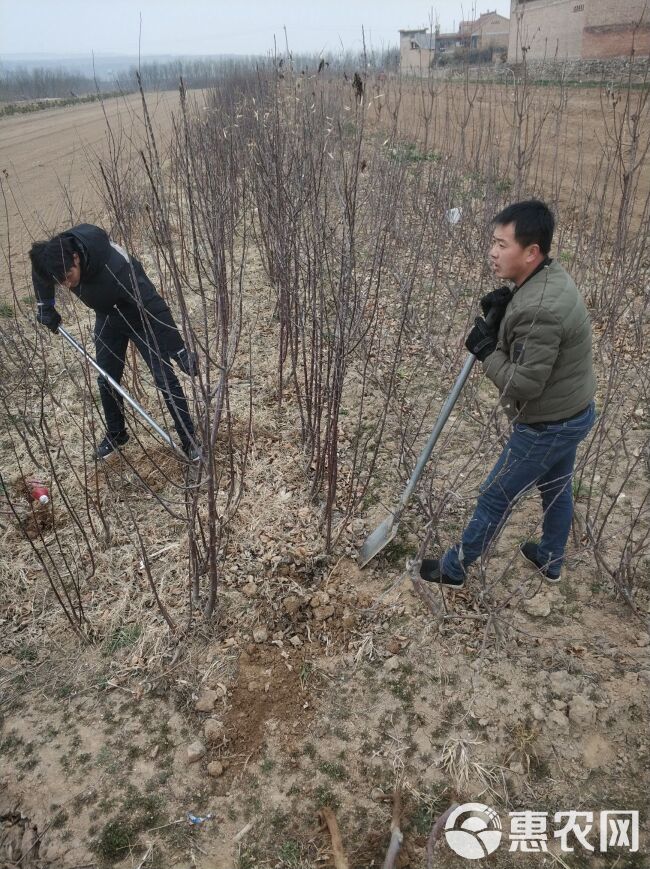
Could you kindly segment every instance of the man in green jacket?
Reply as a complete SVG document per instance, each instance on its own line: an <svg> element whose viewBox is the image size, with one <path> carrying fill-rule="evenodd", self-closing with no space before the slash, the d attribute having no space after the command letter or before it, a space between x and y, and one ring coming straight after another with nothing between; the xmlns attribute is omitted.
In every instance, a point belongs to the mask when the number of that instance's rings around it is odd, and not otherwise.
<svg viewBox="0 0 650 869"><path fill-rule="evenodd" d="M577 447L590 431L595 419L594 397L596 386L592 363L591 326L588 312L570 275L549 254L554 227L554 218L544 202L533 200L512 204L494 218L490 260L496 278L513 282L515 288L501 287L480 300L485 317L492 311L491 324L478 317L465 345L482 363L484 373L499 389L502 404L513 426L505 448L481 488L475 511L462 535L461 542L447 550L440 559L424 559L420 569L421 579L460 589L464 584L467 568L485 553L508 517L515 502L535 485L541 494L543 513L541 543L524 542L520 552L549 582L558 582L573 513L572 480Z"/></svg>

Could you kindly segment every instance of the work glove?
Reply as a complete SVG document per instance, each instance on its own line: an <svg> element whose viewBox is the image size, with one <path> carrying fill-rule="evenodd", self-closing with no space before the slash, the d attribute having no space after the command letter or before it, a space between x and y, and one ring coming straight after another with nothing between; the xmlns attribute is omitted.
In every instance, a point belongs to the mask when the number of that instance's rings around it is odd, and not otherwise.
<svg viewBox="0 0 650 869"><path fill-rule="evenodd" d="M496 349L497 343L498 327L488 325L484 319L480 317L476 317L474 327L469 333L466 339L465 344L470 353L476 356L480 361L484 361Z"/></svg>
<svg viewBox="0 0 650 869"><path fill-rule="evenodd" d="M484 316L487 317L491 310L493 312L491 323L498 328L507 307L513 296L512 290L506 286L502 286L492 291L481 298L480 305Z"/></svg>
<svg viewBox="0 0 650 869"><path fill-rule="evenodd" d="M39 323L47 327L52 333L56 334L62 319L55 307L51 306L39 305L37 315L37 319Z"/></svg>
<svg viewBox="0 0 650 869"><path fill-rule="evenodd" d="M193 377L197 376L199 370L198 367L198 359L197 354L184 347L174 355L174 357L180 369L186 374Z"/></svg>

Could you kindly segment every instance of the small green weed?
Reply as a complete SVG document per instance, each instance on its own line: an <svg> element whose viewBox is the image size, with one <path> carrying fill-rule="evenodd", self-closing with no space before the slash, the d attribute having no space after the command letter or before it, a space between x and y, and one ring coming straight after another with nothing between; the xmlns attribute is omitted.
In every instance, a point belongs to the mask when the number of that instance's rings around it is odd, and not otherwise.
<svg viewBox="0 0 650 869"><path fill-rule="evenodd" d="M120 814L105 825L98 838L91 848L97 855L108 861L116 862L125 858L126 850L135 846L138 840L139 833L155 826L162 821L161 809L162 801L160 796L155 796L150 794L142 795L134 787L129 787L128 793L122 804Z"/></svg>
<svg viewBox="0 0 650 869"><path fill-rule="evenodd" d="M110 746L105 744L100 749L96 756L95 763L97 766L104 767L108 773L113 774L117 773L121 768L122 764L116 754Z"/></svg>
<svg viewBox="0 0 650 869"><path fill-rule="evenodd" d="M33 770L39 764L39 760L37 756L27 757L24 761L22 761L17 765L19 769L23 772L27 772Z"/></svg>
<svg viewBox="0 0 650 869"><path fill-rule="evenodd" d="M411 816L410 823L414 830L420 835L425 835L429 833L433 823L434 815L432 807L428 804L424 802L419 802L416 806Z"/></svg>
<svg viewBox="0 0 650 869"><path fill-rule="evenodd" d="M301 667L300 674L300 682L302 690L306 690L310 679L314 671L314 667L312 663L308 661L304 661Z"/></svg>
<svg viewBox="0 0 650 869"><path fill-rule="evenodd" d="M399 163L430 162L436 163L440 161L443 156L439 153L434 151L422 152L416 143L406 143L396 147L392 148L389 153L389 158Z"/></svg>
<svg viewBox="0 0 650 869"><path fill-rule="evenodd" d="M59 699L65 699L73 695L75 691L75 687L74 683L65 682L59 686L56 691L56 697Z"/></svg>
<svg viewBox="0 0 650 869"><path fill-rule="evenodd" d="M236 864L236 869L256 869L259 865L259 856L256 848L252 847L250 848L243 848L239 853Z"/></svg>
<svg viewBox="0 0 650 869"><path fill-rule="evenodd" d="M447 788L443 786L431 786L427 792L422 794L415 807L410 819L409 828L414 830L421 835L425 835L429 833L433 822L443 809L447 801Z"/></svg>
<svg viewBox="0 0 650 869"><path fill-rule="evenodd" d="M105 814L109 813L116 807L117 803L117 799L114 797L107 798L105 797L100 800L98 804L98 808Z"/></svg>
<svg viewBox="0 0 650 869"><path fill-rule="evenodd" d="M117 862L125 857L129 848L133 847L137 840L137 833L129 822L119 817L108 822L104 827L97 842L92 844L91 849L99 856L111 862Z"/></svg>
<svg viewBox="0 0 650 869"><path fill-rule="evenodd" d="M282 844L279 850L278 856L281 863L282 867L296 867L300 864L302 851L300 844L294 840L288 840Z"/></svg>
<svg viewBox="0 0 650 869"><path fill-rule="evenodd" d="M332 735L340 741L345 742L350 742L350 736L346 730L343 727L337 726L332 729Z"/></svg>
<svg viewBox="0 0 650 869"><path fill-rule="evenodd" d="M317 787L315 794L315 799L317 808L321 808L327 806L333 809L340 807L340 802L333 792L325 785L321 785Z"/></svg>
<svg viewBox="0 0 650 869"><path fill-rule="evenodd" d="M20 660L32 662L37 660L38 656L37 650L33 645L25 644L19 648L16 652L16 657Z"/></svg>
<svg viewBox="0 0 650 869"><path fill-rule="evenodd" d="M5 753L12 752L24 743L23 739L14 732L10 732L4 739L0 740L0 754Z"/></svg>
<svg viewBox="0 0 650 869"><path fill-rule="evenodd" d="M369 492L363 497L361 506L363 511L368 511L372 507L379 503L380 501L378 494Z"/></svg>
<svg viewBox="0 0 650 869"><path fill-rule="evenodd" d="M64 809L56 815L50 826L55 829L59 829L63 827L68 823L69 817L68 813Z"/></svg>
<svg viewBox="0 0 650 869"><path fill-rule="evenodd" d="M347 775L344 766L338 763L323 761L325 762L320 763L318 767L319 771L336 781L341 781L347 779Z"/></svg>
<svg viewBox="0 0 650 869"><path fill-rule="evenodd" d="M125 625L114 629L110 636L104 643L104 654L111 655L120 649L129 647L135 644L141 634L141 627L138 625Z"/></svg>
<svg viewBox="0 0 650 869"><path fill-rule="evenodd" d="M123 803L123 811L129 815L135 828L139 830L152 826L161 820L161 814L162 798L158 795L146 794L142 794L136 789L131 786L127 796Z"/></svg>
<svg viewBox="0 0 650 869"><path fill-rule="evenodd" d="M394 696L404 703L409 704L413 702L415 692L413 686L407 682L400 680L390 683L390 689Z"/></svg>
<svg viewBox="0 0 650 869"><path fill-rule="evenodd" d="M579 500L588 497L592 490L590 486L589 486L581 480L574 478L572 482L572 491L574 500Z"/></svg>
<svg viewBox="0 0 650 869"><path fill-rule="evenodd" d="M283 830L287 827L289 820L288 814L277 807L273 812L270 819L270 824L273 829L278 832Z"/></svg>
<svg viewBox="0 0 650 869"><path fill-rule="evenodd" d="M396 565L405 563L406 559L414 554L414 546L403 540L398 537L393 540L391 544L384 552L384 558L389 565Z"/></svg>

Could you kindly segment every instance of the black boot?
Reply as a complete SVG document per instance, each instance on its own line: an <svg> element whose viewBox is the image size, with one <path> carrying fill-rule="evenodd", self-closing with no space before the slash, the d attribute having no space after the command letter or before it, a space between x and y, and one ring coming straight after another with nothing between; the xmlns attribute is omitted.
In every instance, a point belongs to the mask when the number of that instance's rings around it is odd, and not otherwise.
<svg viewBox="0 0 650 869"><path fill-rule="evenodd" d="M202 452L199 444L198 444L192 439L183 439L181 446L189 461L189 462L198 464L202 459Z"/></svg>
<svg viewBox="0 0 650 869"><path fill-rule="evenodd" d="M464 577L458 580L441 573L440 566L440 561L437 559L424 559L421 564L419 574L424 581L443 585L452 588L459 589L464 586Z"/></svg>
<svg viewBox="0 0 650 869"><path fill-rule="evenodd" d="M560 581L560 571L551 567L549 563L544 564L538 557L538 545L530 540L521 545L520 550L523 556L545 577L548 582L557 583Z"/></svg>
<svg viewBox="0 0 650 869"><path fill-rule="evenodd" d="M94 453L95 459L105 459L118 448L128 443L129 437L128 433L125 429L116 434L107 434L97 447Z"/></svg>

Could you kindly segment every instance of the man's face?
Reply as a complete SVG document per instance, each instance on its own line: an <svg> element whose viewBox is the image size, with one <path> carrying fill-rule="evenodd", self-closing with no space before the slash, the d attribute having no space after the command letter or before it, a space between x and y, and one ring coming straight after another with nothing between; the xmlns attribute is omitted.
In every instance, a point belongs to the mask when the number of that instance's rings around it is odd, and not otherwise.
<svg viewBox="0 0 650 869"><path fill-rule="evenodd" d="M494 274L501 280L510 280L519 286L537 266L541 256L539 245L535 244L523 247L516 241L514 223L503 225L496 224L493 231L489 255L490 263Z"/></svg>
<svg viewBox="0 0 650 869"><path fill-rule="evenodd" d="M73 265L66 273L65 280L60 283L61 287L68 289L76 288L80 284L81 278L81 273L79 255L76 253L73 254Z"/></svg>

